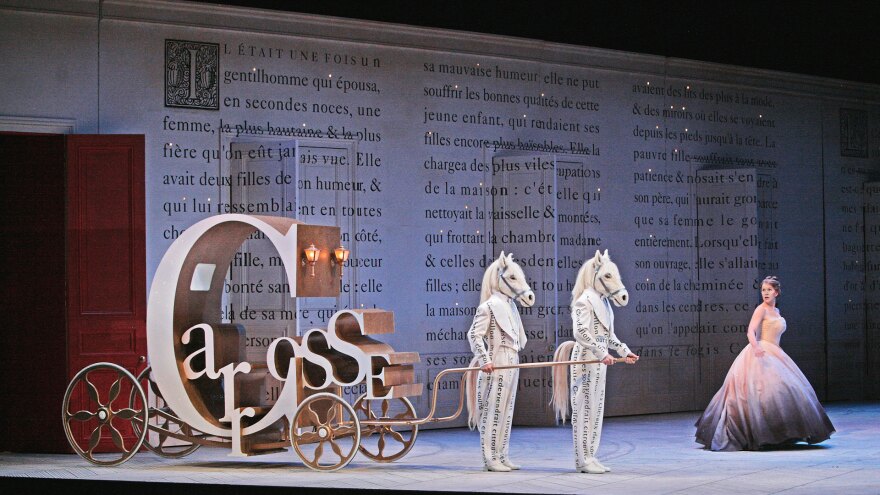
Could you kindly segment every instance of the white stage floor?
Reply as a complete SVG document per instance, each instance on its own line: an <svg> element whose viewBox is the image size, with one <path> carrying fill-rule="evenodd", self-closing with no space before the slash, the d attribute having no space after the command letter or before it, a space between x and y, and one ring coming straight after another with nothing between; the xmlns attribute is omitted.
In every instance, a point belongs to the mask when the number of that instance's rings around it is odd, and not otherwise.
<svg viewBox="0 0 880 495"><path fill-rule="evenodd" d="M339 472L317 473L303 466L293 452L244 459L227 457L225 450L204 448L183 459L166 460L150 453L142 453L120 466L109 468L94 467L75 455L0 454L0 476L4 485L27 483L23 478L38 478L35 483L64 480L97 480L141 482L136 487L152 486L151 492L165 492L160 483L198 484L192 488L230 484L248 494L261 489L242 485L255 485L271 491L271 487L343 488L368 490L449 491L520 493L611 493L656 494L690 493L711 494L750 493L843 494L880 493L880 403L830 403L826 409L838 432L829 440L817 446L798 445L784 450L752 452L709 452L693 442L695 412L606 419L599 458L614 471L603 475L575 474L570 427L514 427L510 456L523 467L521 471L506 473L482 472L477 432L461 429L420 431L414 449L404 458L392 464L378 464L360 455Z"/></svg>

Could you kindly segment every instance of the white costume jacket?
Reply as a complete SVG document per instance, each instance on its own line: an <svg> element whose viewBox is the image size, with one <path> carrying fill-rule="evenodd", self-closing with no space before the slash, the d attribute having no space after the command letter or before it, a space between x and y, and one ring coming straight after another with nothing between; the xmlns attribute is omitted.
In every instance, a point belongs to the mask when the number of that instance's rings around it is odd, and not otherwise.
<svg viewBox="0 0 880 495"><path fill-rule="evenodd" d="M590 353L588 357L580 358L586 360L596 359L600 360L607 356L609 349L615 351L619 357L625 357L632 352L625 344L619 341L614 333L614 317L610 301L602 297L594 288L587 288L574 304L574 310L572 315L575 341L577 345Z"/></svg>
<svg viewBox="0 0 880 495"><path fill-rule="evenodd" d="M576 457L576 468L580 469L595 461L596 453L599 447L603 420L606 376L607 366L603 364L571 366L571 395L573 438ZM572 313L575 343L570 360L600 360L608 356L609 348L621 357L625 357L632 352L625 344L619 341L614 333L613 314L610 301L602 297L594 288L588 288L575 302Z"/></svg>
<svg viewBox="0 0 880 495"><path fill-rule="evenodd" d="M481 367L489 363L497 366L519 364L518 353L524 348L527 340L519 313L513 300L500 292L496 292L478 307L471 327L468 332L468 338L471 348ZM519 373L519 369L498 370L489 374L480 371L478 385L479 428L484 462L490 467L498 464L511 465L508 457L510 433Z"/></svg>

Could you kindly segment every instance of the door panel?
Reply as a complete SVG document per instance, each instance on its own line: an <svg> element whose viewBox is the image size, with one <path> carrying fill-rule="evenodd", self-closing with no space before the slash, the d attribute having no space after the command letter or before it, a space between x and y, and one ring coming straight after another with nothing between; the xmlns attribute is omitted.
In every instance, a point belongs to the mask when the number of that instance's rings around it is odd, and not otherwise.
<svg viewBox="0 0 880 495"><path fill-rule="evenodd" d="M696 171L700 180L696 186L697 216L697 282L706 286L722 281L726 283L726 288L694 291L692 303L701 309L693 313L693 324L700 328L706 327L740 329L735 332L710 333L701 331L692 335L686 344L699 349L697 360L690 358L680 366L697 366L699 382L695 384L695 407L700 408L706 405L723 383L738 352L747 342L745 330L756 304L754 281L760 280L757 263L759 259L757 217L757 171L750 168L734 169L704 169ZM736 181L721 182L720 176L737 177ZM724 310L707 310L703 308L718 304ZM737 198L741 204L731 204L730 198Z"/></svg>
<svg viewBox="0 0 880 495"><path fill-rule="evenodd" d="M520 363L550 362L555 348L558 313L556 250L557 225L555 221L556 201L556 159L554 155L530 154L526 155L509 155L493 157L493 184L497 192L493 196L493 219L492 240L495 257L502 251L514 254L514 258L521 266L536 296L534 307L529 308L520 307L521 318L528 337L527 345L520 355ZM513 420L515 425L552 425L555 421L550 404L551 367L521 370L516 402L524 407L515 407Z"/></svg>
<svg viewBox="0 0 880 495"><path fill-rule="evenodd" d="M144 181L144 137L125 135L67 135L67 258L68 380L80 369L95 362L106 361L121 365L136 375L146 356L146 291ZM110 438L104 438L99 448L114 449Z"/></svg>
<svg viewBox="0 0 880 495"><path fill-rule="evenodd" d="M248 361L254 363L265 363L267 349L271 341L282 336L296 335L295 302L290 296L286 274L274 245L262 235L256 234L243 243L231 265L228 277L231 290L226 295L229 315L240 317L230 320L244 326L247 338L246 352ZM282 160L267 157L258 151L266 148L289 149L295 146L294 142L234 141L229 144L233 158L229 162L230 175L233 179L230 184L229 195L231 203L264 210L266 215L295 218L297 202L296 191L297 176L293 156ZM240 319L241 314L259 315L252 319ZM277 177L290 177L289 181L273 180Z"/></svg>

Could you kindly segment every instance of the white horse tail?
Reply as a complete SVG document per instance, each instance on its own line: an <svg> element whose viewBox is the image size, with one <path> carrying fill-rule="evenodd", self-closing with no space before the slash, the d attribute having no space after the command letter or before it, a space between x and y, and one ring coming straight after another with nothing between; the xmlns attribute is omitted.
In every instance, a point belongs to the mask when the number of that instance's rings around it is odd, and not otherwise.
<svg viewBox="0 0 880 495"><path fill-rule="evenodd" d="M553 366L552 375L552 398L551 403L556 414L556 421L561 420L564 424L568 417L570 397L569 392L569 366ZM559 345L554 355L554 362L570 361L575 341L568 341Z"/></svg>
<svg viewBox="0 0 880 495"><path fill-rule="evenodd" d="M478 371L470 371L466 372L465 381L465 399L468 415L468 425L471 430L476 429L478 412L477 401L477 385ZM475 356L470 363L468 367L479 367L479 359Z"/></svg>

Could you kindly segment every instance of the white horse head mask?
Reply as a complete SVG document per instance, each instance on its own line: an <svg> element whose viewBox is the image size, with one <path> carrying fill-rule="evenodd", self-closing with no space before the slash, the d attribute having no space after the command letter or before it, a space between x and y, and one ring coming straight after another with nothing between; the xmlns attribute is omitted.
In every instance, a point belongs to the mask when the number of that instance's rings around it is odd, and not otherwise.
<svg viewBox="0 0 880 495"><path fill-rule="evenodd" d="M535 302L535 295L528 283L521 267L514 261L512 254L507 255L502 251L500 255L487 269L483 278L481 294L481 302L486 301L494 291L498 291L515 300L524 307L531 307Z"/></svg>
<svg viewBox="0 0 880 495"><path fill-rule="evenodd" d="M586 261L579 271L573 292L573 301L578 299L587 287L592 287L604 297L609 299L618 307L626 306L629 301L628 292L621 279L618 267L610 260L607 248L603 254L598 249L593 258Z"/></svg>

